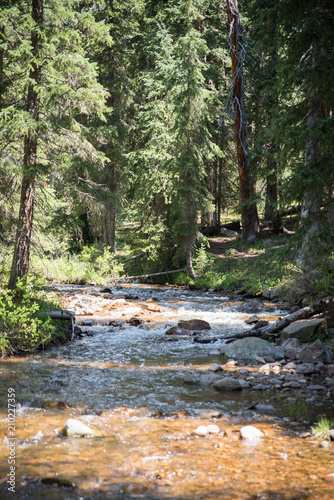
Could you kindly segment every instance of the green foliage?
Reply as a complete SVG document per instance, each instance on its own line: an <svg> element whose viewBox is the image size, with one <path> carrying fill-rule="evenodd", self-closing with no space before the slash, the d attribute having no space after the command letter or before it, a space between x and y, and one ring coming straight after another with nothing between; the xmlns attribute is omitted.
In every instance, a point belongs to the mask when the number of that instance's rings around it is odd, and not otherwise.
<svg viewBox="0 0 334 500"><path fill-rule="evenodd" d="M321 418L317 424L312 427L311 428L312 435L317 439L322 440L326 440L330 439L330 432L334 427L334 420L327 419L325 418Z"/></svg>
<svg viewBox="0 0 334 500"><path fill-rule="evenodd" d="M196 250L193 263L196 274L200 277L201 277L205 276L206 270L208 270L214 259L212 255L206 251L207 244L206 246L204 243Z"/></svg>
<svg viewBox="0 0 334 500"><path fill-rule="evenodd" d="M54 279L72 283L98 283L105 284L112 278L118 277L123 270L123 265L119 263L114 254L110 252L110 248L107 247L102 249L95 246L84 246L81 252L77 254L70 253L64 244L56 257L51 259L44 257L43 258L35 256L32 260L32 270L38 274L45 274L45 269L49 279Z"/></svg>
<svg viewBox="0 0 334 500"><path fill-rule="evenodd" d="M59 305L53 297L51 302L45 302L45 290L42 289L42 282L38 278L18 280L17 290L8 290L4 289L0 290L0 347L3 352L10 351L31 351L42 345L49 343L56 331L55 326L50 318L46 315L45 311ZM21 299L17 300L19 294Z"/></svg>
<svg viewBox="0 0 334 500"><path fill-rule="evenodd" d="M289 410L290 418L296 419L303 418L307 417L307 407L304 401L298 399L294 402L290 402L289 405Z"/></svg>

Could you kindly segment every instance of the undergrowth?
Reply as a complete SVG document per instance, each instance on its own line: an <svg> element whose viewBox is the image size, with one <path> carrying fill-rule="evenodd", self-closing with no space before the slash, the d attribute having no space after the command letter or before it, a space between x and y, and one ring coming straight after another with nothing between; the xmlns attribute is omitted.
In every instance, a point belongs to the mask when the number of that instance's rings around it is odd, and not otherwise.
<svg viewBox="0 0 334 500"><path fill-rule="evenodd" d="M18 281L16 290L9 290L4 288L0 289L0 348L3 354L24 351L32 351L42 345L48 344L58 336L62 334L60 330L47 314L48 310L60 308L60 304L55 294L47 294L43 286L43 282L38 278L27 278ZM19 294L20 300L17 299Z"/></svg>

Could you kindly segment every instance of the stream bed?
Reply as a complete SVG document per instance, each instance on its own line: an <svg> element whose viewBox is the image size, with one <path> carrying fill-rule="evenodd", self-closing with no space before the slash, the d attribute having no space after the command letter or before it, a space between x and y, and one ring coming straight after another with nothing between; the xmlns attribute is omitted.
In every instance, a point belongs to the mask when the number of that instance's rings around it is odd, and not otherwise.
<svg viewBox="0 0 334 500"><path fill-rule="evenodd" d="M211 363L224 364L219 348L225 343L224 336L250 329L245 320L256 313L260 319L274 320L284 313L277 305L253 300L232 299L219 293L144 285L123 285L102 293L99 287L57 286L66 308L74 311L83 336L70 343L30 355L0 360L0 473L0 498L41 499L119 499L136 498L159 499L244 499L263 500L334 499L334 450L332 442L326 449L317 440L301 438L318 416L333 416L332 402L314 398L312 404L298 399L295 393L270 390L256 391L251 388L236 392L218 392L210 384L197 384L198 375L208 373ZM10 471L8 461L10 455L7 401L8 394L15 398L15 494L8 490L7 475ZM94 438L64 437L60 432L68 418L75 418L101 431L104 437ZM203 319L211 325L211 330L180 337L166 335L167 328L177 325L179 320ZM245 425L254 425L264 433L264 437L257 440L240 440L239 429ZM199 426L215 424L219 429L205 437L193 433Z"/></svg>

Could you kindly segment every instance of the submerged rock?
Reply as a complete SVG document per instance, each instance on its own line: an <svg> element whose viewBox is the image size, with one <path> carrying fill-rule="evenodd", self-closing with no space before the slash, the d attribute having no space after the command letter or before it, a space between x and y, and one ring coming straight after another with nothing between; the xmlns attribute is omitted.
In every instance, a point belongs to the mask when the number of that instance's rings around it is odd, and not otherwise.
<svg viewBox="0 0 334 500"><path fill-rule="evenodd" d="M220 353L227 357L247 362L253 363L257 362L257 358L265 357L269 356L275 360L280 360L284 358L284 353L281 349L266 341L256 337L249 337L237 340L230 344L223 346Z"/></svg>
<svg viewBox="0 0 334 500"><path fill-rule="evenodd" d="M231 377L225 377L225 378L218 380L213 383L213 386L216 390L221 391L231 391L242 390L243 386L240 381Z"/></svg>
<svg viewBox="0 0 334 500"><path fill-rule="evenodd" d="M240 430L240 435L241 439L257 439L263 437L264 437L264 433L255 427L250 425L248 426L242 427Z"/></svg>
<svg viewBox="0 0 334 500"><path fill-rule="evenodd" d="M59 487L66 487L75 488L75 484L71 481L65 478L55 477L45 477L41 479L40 482L45 485L56 485Z"/></svg>
<svg viewBox="0 0 334 500"><path fill-rule="evenodd" d="M190 334L189 330L187 330L178 326L174 326L170 328L164 333L167 335L174 335L179 336L184 335L188 335Z"/></svg>
<svg viewBox="0 0 334 500"><path fill-rule="evenodd" d="M85 437L83 436L99 437L103 437L104 433L96 429L92 428L88 426L84 423L78 420L70 418L65 424L62 430L62 434L67 437L76 436Z"/></svg>

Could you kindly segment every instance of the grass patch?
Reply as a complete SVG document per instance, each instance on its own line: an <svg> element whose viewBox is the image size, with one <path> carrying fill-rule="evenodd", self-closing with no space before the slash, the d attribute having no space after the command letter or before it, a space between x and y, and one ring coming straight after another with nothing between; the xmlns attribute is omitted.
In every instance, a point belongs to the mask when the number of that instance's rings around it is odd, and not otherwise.
<svg viewBox="0 0 334 500"><path fill-rule="evenodd" d="M330 433L334 428L334 419L330 420L325 418L321 418L317 424L311 428L311 431L314 438L321 440L329 440L330 438Z"/></svg>

